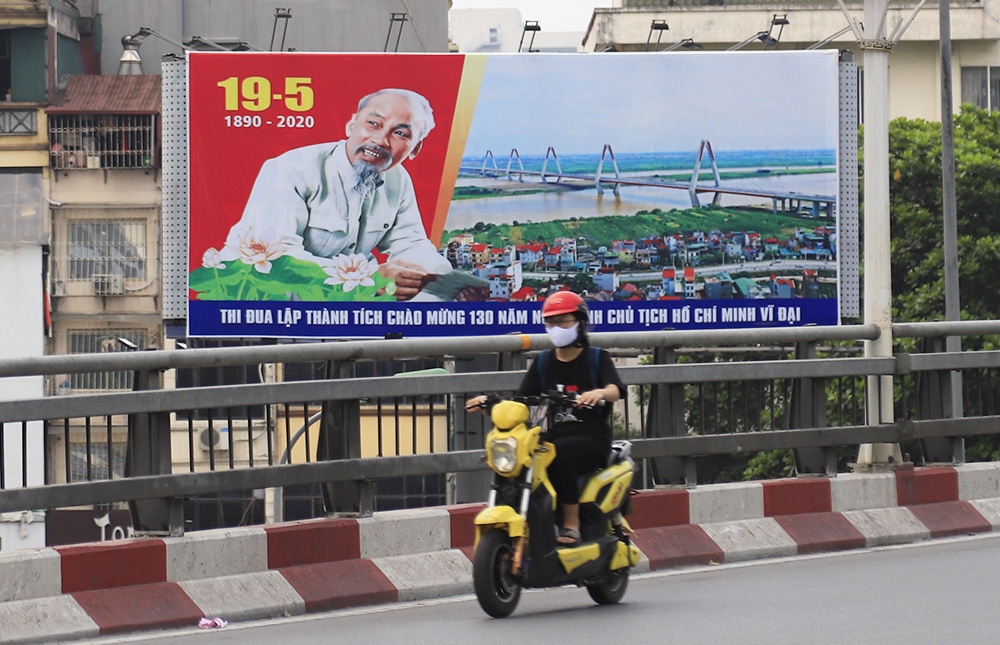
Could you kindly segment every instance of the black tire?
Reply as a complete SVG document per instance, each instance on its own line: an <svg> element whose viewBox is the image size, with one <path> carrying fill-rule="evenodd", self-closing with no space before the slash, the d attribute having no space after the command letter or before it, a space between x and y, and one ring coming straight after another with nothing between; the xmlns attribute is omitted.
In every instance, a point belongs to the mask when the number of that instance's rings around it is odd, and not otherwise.
<svg viewBox="0 0 1000 645"><path fill-rule="evenodd" d="M490 617L501 618L509 616L515 609L519 601L522 586L511 574L514 553L510 538L505 532L494 528L483 535L478 544L473 561L473 579L476 596L481 607Z"/></svg>
<svg viewBox="0 0 1000 645"><path fill-rule="evenodd" d="M627 591L629 576L629 568L625 567L620 569L609 572L608 576L603 582L591 585L587 585L587 589L590 596L595 602L602 605L619 603L622 599Z"/></svg>

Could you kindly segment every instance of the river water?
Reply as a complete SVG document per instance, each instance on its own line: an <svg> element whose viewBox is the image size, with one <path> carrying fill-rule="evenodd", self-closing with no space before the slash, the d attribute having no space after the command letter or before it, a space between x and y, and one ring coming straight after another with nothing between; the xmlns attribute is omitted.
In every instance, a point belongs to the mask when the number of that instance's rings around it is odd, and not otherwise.
<svg viewBox="0 0 1000 645"><path fill-rule="evenodd" d="M691 208L688 190L669 188L622 186L618 197L608 187L601 196L593 186L584 189L555 191L521 195L458 200L451 203L445 226L446 230L469 229L479 222L487 223L508 224L516 220L521 223L634 214L639 211L657 208L664 210ZM806 195L837 195L837 176L835 172L804 175L754 177L722 181L721 186L775 192L794 192ZM479 178L473 179L461 178L458 186L513 187L523 190L531 186L530 179L522 183ZM753 205L772 208L771 199L722 194L720 205L729 207ZM701 193L699 197L703 205L711 204L713 193Z"/></svg>

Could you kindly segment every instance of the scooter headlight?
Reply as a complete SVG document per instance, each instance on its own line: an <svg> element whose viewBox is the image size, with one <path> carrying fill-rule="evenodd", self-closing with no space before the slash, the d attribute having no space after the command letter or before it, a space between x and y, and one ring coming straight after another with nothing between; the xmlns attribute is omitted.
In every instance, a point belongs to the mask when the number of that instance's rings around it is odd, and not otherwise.
<svg viewBox="0 0 1000 645"><path fill-rule="evenodd" d="M517 457L517 447L518 443L516 439L512 437L500 439L494 439L489 445L490 460L494 468L499 472L503 474L511 473L516 467L518 462Z"/></svg>

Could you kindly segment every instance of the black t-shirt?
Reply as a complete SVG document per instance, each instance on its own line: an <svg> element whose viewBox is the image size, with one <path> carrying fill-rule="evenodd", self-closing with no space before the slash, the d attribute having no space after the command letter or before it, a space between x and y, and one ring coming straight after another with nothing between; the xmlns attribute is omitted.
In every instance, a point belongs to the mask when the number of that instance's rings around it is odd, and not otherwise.
<svg viewBox="0 0 1000 645"><path fill-rule="evenodd" d="M560 384L568 392L574 388L580 393L614 384L619 390L620 396L624 397L626 389L608 352L604 350L599 350L599 363L597 373L597 383L592 383L591 350L585 347L578 357L569 362L560 361L552 350L545 362L546 375L544 381L544 387L546 391L556 390ZM570 413L578 421L561 421L550 427L550 431L556 436L568 434L586 434L610 443L612 436L610 421L611 413L611 406L607 405L590 409L582 408L571 408L564 410L549 410L551 419L552 413ZM519 388L518 395L525 396L537 395L543 393L543 382L537 359L529 368Z"/></svg>

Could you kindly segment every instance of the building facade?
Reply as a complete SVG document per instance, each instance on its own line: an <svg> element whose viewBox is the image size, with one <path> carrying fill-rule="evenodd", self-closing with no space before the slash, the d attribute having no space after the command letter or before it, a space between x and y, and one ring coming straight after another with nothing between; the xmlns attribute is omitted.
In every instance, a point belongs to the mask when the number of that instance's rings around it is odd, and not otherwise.
<svg viewBox="0 0 1000 645"><path fill-rule="evenodd" d="M595 9L582 46L587 51L722 51L739 46L740 51L799 50L814 48L832 48L854 52L854 59L863 70L863 53L837 0L798 0L784 5L756 0L648 0L616 0L613 7ZM950 5L952 53L953 102L957 109L963 101L991 109L1000 109L1000 0L953 0ZM941 75L938 3L929 3L916 13L890 56L890 118L903 117L941 121ZM889 34L909 20L918 3L890 2L885 24ZM863 3L855 0L845 2L850 16L860 22L863 17ZM808 97L789 97L805 101Z"/></svg>

